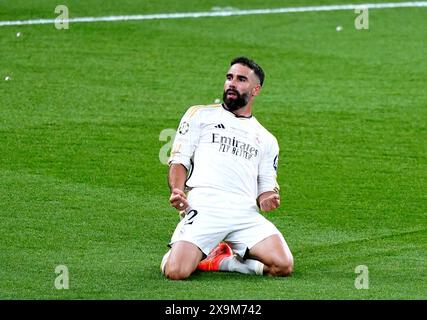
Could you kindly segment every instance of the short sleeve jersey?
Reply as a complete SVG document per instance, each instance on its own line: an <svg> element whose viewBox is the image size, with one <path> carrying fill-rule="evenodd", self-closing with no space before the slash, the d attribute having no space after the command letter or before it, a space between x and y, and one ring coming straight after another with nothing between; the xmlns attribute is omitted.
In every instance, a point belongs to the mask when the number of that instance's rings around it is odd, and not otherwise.
<svg viewBox="0 0 427 320"><path fill-rule="evenodd" d="M182 118L177 131L169 160L169 165L178 163L183 165L187 168L189 177L186 182L187 188L206 188L215 189L233 196L246 199L251 207L260 194L267 191L274 191L278 192L279 188L276 178L279 151L279 147L276 138L259 123L254 116L248 117L238 117L233 113L227 110L220 104L197 106L190 107Z"/></svg>

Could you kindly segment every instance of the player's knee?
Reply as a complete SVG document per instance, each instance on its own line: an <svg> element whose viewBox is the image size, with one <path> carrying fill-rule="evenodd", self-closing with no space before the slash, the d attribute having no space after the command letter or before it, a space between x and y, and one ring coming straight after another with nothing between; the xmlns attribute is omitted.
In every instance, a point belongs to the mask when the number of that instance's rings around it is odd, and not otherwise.
<svg viewBox="0 0 427 320"><path fill-rule="evenodd" d="M293 263L290 262L286 264L287 265L282 266L281 271L281 275L284 276L288 276L292 274L293 270Z"/></svg>
<svg viewBox="0 0 427 320"><path fill-rule="evenodd" d="M187 278L191 275L192 272L184 267L174 263L170 264L168 263L166 266L165 271L165 275L168 279L173 280L183 280Z"/></svg>
<svg viewBox="0 0 427 320"><path fill-rule="evenodd" d="M274 276L289 276L293 271L293 260L291 259L285 258L287 259L282 259L274 261L274 263L269 267L270 271L269 273Z"/></svg>

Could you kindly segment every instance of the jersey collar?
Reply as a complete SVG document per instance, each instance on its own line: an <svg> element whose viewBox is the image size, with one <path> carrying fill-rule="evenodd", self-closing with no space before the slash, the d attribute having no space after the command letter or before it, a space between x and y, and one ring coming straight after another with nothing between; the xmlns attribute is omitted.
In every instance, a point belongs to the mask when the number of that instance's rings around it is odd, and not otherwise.
<svg viewBox="0 0 427 320"><path fill-rule="evenodd" d="M225 111L229 112L231 114L237 118L249 119L252 118L252 114L249 116L240 116L235 114L229 110L225 107L224 103L221 104L221 105Z"/></svg>

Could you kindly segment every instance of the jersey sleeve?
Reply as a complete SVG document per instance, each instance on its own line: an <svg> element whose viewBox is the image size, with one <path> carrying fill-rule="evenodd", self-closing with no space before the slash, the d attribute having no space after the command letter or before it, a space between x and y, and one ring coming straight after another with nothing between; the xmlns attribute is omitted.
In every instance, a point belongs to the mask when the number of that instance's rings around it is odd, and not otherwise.
<svg viewBox="0 0 427 320"><path fill-rule="evenodd" d="M273 191L278 193L280 189L276 179L277 179L277 173L279 153L279 147L276 139L272 136L272 141L267 147L261 159L259 164L258 183L258 193L257 197L261 194L268 191Z"/></svg>
<svg viewBox="0 0 427 320"><path fill-rule="evenodd" d="M200 134L200 116L197 107L190 107L187 111L182 118L179 125L174 141L172 148L170 157L168 161L168 165L177 164L181 164L185 166L188 171L191 166L191 160L193 156L195 150L199 142Z"/></svg>

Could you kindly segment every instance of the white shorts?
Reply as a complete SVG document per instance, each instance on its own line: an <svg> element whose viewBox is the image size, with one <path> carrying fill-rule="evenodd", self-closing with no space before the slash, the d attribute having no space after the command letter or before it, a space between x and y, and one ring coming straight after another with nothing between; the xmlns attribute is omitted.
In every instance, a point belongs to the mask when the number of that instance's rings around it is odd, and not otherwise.
<svg viewBox="0 0 427 320"><path fill-rule="evenodd" d="M195 208L190 207L186 211L186 215L177 226L172 236L170 245L178 241L187 241L196 245L206 256L219 242L224 241L228 243L235 253L244 258L247 250L252 248L257 243L272 235L279 235L287 248L286 243L280 231L269 221L256 210L240 210L232 209L199 207Z"/></svg>

